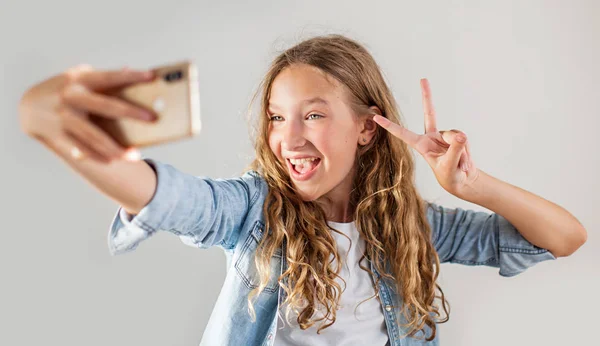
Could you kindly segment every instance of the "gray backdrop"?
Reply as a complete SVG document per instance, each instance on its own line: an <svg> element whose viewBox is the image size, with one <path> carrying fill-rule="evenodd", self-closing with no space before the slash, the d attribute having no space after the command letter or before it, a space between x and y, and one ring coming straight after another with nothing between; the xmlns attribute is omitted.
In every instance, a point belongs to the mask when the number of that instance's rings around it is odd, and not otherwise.
<svg viewBox="0 0 600 346"><path fill-rule="evenodd" d="M78 63L88 63L100 68L149 67L190 57L199 67L203 132L196 138L144 150L143 154L172 164L188 173L227 178L239 174L253 155L244 110L269 62L278 51L314 34L342 33L364 42L381 65L410 128L422 134L423 120L419 78L429 77L440 129L461 128L469 137L475 162L486 172L556 202L574 214L588 228L589 240L574 256L542 263L513 278L501 278L495 268L443 264L441 284L452 306L451 320L440 328L442 345L582 345L594 341L600 305L600 243L597 237L600 156L597 151L600 102L599 33L600 2L596 1L342 1L262 1L218 3L214 1L10 1L0 4L0 67L1 210L3 225L0 247L2 282L0 286L0 345L198 345L225 275L225 257L220 249L200 250L184 245L172 234L158 234L130 254L111 258L106 246L107 229L118 206L91 187L49 151L19 131L16 104L28 85ZM422 158L418 155L417 184L424 197L446 205L482 209L445 193Z"/></svg>

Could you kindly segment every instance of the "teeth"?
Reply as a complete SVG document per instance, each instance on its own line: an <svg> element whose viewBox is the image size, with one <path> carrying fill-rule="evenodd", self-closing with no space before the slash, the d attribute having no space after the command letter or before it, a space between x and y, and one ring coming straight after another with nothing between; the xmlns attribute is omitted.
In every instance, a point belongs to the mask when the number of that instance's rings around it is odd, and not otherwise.
<svg viewBox="0 0 600 346"><path fill-rule="evenodd" d="M316 157L312 157L312 158L292 159L289 159L292 164L295 165L302 163L305 163L313 161L317 159Z"/></svg>

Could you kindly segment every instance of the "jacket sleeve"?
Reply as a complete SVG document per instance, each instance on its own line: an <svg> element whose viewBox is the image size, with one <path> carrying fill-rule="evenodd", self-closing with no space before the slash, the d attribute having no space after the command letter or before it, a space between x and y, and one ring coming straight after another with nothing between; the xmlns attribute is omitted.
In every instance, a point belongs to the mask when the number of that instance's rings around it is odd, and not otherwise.
<svg viewBox="0 0 600 346"><path fill-rule="evenodd" d="M157 176L157 187L154 195L148 204L136 215L130 215L120 205L109 229L108 244L110 255L118 255L135 249L141 241L145 240L159 230L167 231L179 236L183 243L195 247L206 248L217 245L227 248L234 248L242 225L248 211L257 198L259 173L251 171L245 173L242 177L229 179L214 179L189 175L178 170L172 166L150 159L144 159L154 170Z"/></svg>
<svg viewBox="0 0 600 346"><path fill-rule="evenodd" d="M446 208L430 202L427 209L427 217L431 227L433 244L438 254L441 263L448 262L469 265L484 265L499 268L499 275L506 277L514 276L539 262L556 258L552 253L531 243L523 237L511 223L499 214L494 213L490 214L482 211L467 210L459 208Z"/></svg>

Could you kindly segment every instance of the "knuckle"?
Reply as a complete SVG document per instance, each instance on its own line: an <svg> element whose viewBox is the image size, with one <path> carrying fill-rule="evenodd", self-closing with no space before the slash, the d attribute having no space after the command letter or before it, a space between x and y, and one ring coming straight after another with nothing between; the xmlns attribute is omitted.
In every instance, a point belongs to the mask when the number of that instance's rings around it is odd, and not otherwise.
<svg viewBox="0 0 600 346"><path fill-rule="evenodd" d="M59 92L59 98L62 103L71 103L75 101L78 97L86 93L87 89L83 85L79 83L74 82L72 83L67 83Z"/></svg>
<svg viewBox="0 0 600 346"><path fill-rule="evenodd" d="M82 76L91 72L94 70L92 66L88 64L79 64L67 69L64 74L67 78L70 81L74 81L79 80Z"/></svg>

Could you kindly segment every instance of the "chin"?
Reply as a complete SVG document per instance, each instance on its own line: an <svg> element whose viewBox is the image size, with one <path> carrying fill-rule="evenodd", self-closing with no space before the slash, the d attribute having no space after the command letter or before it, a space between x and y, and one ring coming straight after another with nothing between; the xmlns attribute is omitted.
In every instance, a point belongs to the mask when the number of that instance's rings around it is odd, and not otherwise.
<svg viewBox="0 0 600 346"><path fill-rule="evenodd" d="M295 184L297 194L300 196L303 201L308 202L316 200L322 196L324 194L319 193L316 191L310 191L304 190L298 186L296 185Z"/></svg>

